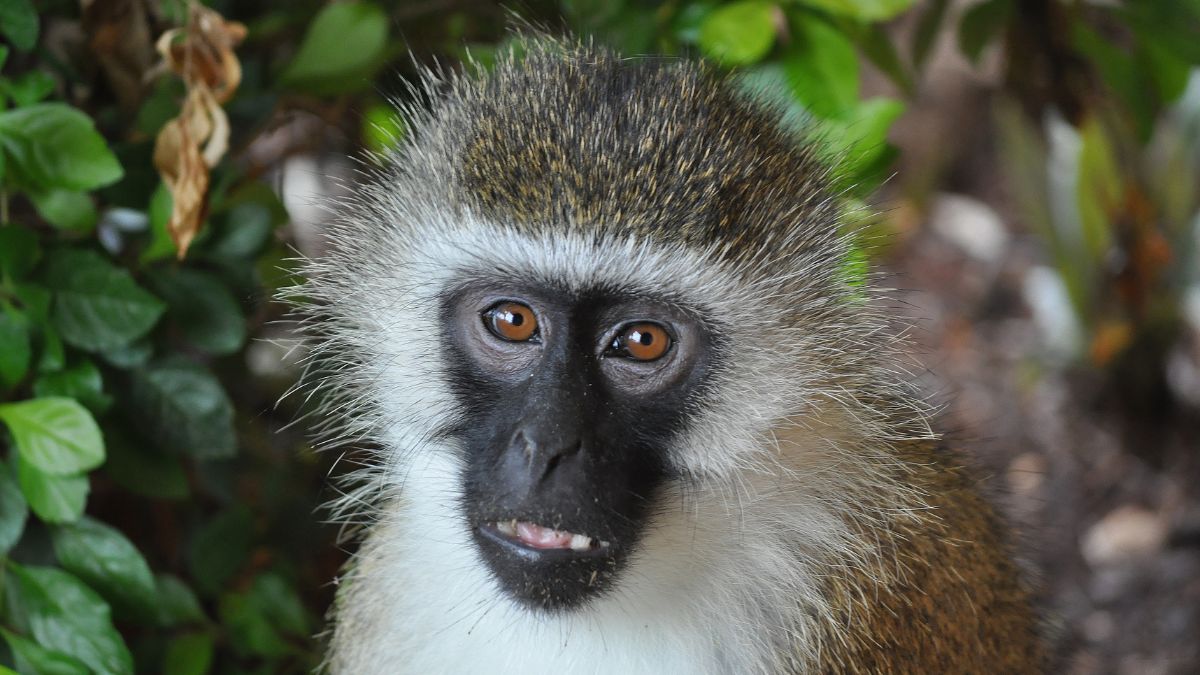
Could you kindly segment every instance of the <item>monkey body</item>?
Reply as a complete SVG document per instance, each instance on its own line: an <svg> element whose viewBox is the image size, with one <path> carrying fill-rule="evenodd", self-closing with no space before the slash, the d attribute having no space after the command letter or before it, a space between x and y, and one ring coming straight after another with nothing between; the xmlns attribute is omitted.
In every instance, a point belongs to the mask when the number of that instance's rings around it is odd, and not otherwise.
<svg viewBox="0 0 1200 675"><path fill-rule="evenodd" d="M331 227L329 256L309 264L308 298L318 381L326 390L335 438L370 439L382 450L343 505L369 527L339 591L328 663L333 672L824 673L1038 672L1040 655L1033 617L995 515L929 429L926 412L899 367L896 331L844 277L848 244L825 164L722 79L688 62L626 61L602 50L557 44L533 48L523 61L505 60L487 77L429 78L430 109L407 111L411 132L377 177L355 188Z"/></svg>

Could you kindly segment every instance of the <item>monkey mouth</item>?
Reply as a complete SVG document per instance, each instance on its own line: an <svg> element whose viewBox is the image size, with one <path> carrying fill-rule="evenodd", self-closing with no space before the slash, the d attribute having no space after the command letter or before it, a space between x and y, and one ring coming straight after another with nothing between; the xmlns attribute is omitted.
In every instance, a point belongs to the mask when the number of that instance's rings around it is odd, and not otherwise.
<svg viewBox="0 0 1200 675"><path fill-rule="evenodd" d="M503 545L509 549L521 549L524 553L523 557L542 556L556 552L580 555L604 555L610 547L610 543L582 534L547 527L531 522L512 519L502 521L490 522L480 526L479 531L485 537Z"/></svg>

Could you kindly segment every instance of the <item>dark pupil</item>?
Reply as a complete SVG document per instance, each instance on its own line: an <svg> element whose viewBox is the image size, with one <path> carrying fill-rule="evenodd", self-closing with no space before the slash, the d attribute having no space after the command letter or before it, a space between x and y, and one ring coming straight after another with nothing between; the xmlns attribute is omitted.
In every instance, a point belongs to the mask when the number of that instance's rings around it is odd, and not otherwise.
<svg viewBox="0 0 1200 675"><path fill-rule="evenodd" d="M508 322L515 326L521 326L525 320L523 314L514 312L508 312L504 318Z"/></svg>
<svg viewBox="0 0 1200 675"><path fill-rule="evenodd" d="M649 332L642 332L638 331L633 334L633 340L644 346L648 346L652 344L653 340L653 335Z"/></svg>

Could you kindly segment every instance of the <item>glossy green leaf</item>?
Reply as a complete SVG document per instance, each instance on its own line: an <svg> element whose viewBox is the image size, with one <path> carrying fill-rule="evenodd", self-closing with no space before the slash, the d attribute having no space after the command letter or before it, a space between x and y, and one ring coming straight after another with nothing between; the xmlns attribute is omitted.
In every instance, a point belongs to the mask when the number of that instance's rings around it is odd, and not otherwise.
<svg viewBox="0 0 1200 675"><path fill-rule="evenodd" d="M253 538L252 518L248 508L239 504L219 514L199 529L192 537L188 549L188 560L189 570L201 591L211 595L217 593L234 574L239 571L248 559Z"/></svg>
<svg viewBox="0 0 1200 675"><path fill-rule="evenodd" d="M162 669L163 675L203 675L209 672L213 661L214 649L214 642L212 636L207 633L189 633L174 638L168 645Z"/></svg>
<svg viewBox="0 0 1200 675"><path fill-rule="evenodd" d="M147 563L135 546L120 531L86 516L71 524L58 526L52 529L52 541L56 557L62 566L118 607L151 608L156 603L156 587L154 578Z"/></svg>
<svg viewBox="0 0 1200 675"><path fill-rule="evenodd" d="M167 320L178 329L187 342L206 353L220 355L233 353L240 349L246 338L246 324L238 302L220 280L207 273L192 268L173 268L156 273L151 279L156 294L168 302Z"/></svg>
<svg viewBox="0 0 1200 675"><path fill-rule="evenodd" d="M21 458L41 471L54 475L65 475L90 470L102 464L105 456L103 439L91 413L77 402L69 398L51 397L0 405L0 419L9 429Z"/></svg>
<svg viewBox="0 0 1200 675"><path fill-rule="evenodd" d="M214 259L224 262L238 262L253 258L263 250L270 240L274 224L286 218L286 211L279 221L271 205L253 201L245 201L232 206L215 229L213 238L204 248L204 256L209 259Z"/></svg>
<svg viewBox="0 0 1200 675"><path fill-rule="evenodd" d="M48 523L60 523L73 522L80 518L85 508L90 485L86 475L74 475L64 476L48 474L41 471L23 461L17 460L17 478L23 494L30 508L42 520Z"/></svg>
<svg viewBox="0 0 1200 675"><path fill-rule="evenodd" d="M144 337L130 344L106 350L100 356L109 364L122 369L129 369L146 365L154 355L154 345Z"/></svg>
<svg viewBox="0 0 1200 675"><path fill-rule="evenodd" d="M52 397L65 397L75 399L95 414L104 413L112 403L111 397L104 393L104 385L101 372L92 362L85 359L65 369L40 374L34 382L33 389L35 396L39 398Z"/></svg>
<svg viewBox="0 0 1200 675"><path fill-rule="evenodd" d="M959 26L959 47L971 62L977 62L985 46L1005 29L1011 10L1012 0L986 0L973 6L964 13Z"/></svg>
<svg viewBox="0 0 1200 675"><path fill-rule="evenodd" d="M84 250L64 250L53 253L47 263L46 283L56 293L52 316L62 338L71 345L90 351L101 351L124 346L148 332L166 309L162 302L136 284L128 271L113 265L96 252Z"/></svg>
<svg viewBox="0 0 1200 675"><path fill-rule="evenodd" d="M52 189L47 191L29 193L30 198L40 216L56 228L80 232L89 232L94 228L98 220L98 215L92 200L86 193L60 189Z"/></svg>
<svg viewBox="0 0 1200 675"><path fill-rule="evenodd" d="M805 108L820 117L836 118L854 109L858 103L859 83L859 62L854 46L844 34L818 17L804 14L793 17L793 44L783 55L784 70L793 93Z"/></svg>
<svg viewBox="0 0 1200 675"><path fill-rule="evenodd" d="M361 1L329 3L317 15L310 24L296 55L280 77L285 85L325 94L367 89L370 85L370 77L384 59L389 21L385 12L373 3Z"/></svg>
<svg viewBox="0 0 1200 675"><path fill-rule="evenodd" d="M16 479L7 463L0 462L0 556L6 554L19 540L23 532L28 515L28 506L22 494Z"/></svg>
<svg viewBox="0 0 1200 675"><path fill-rule="evenodd" d="M800 4L863 21L882 21L890 19L900 14L915 4L915 0L795 0Z"/></svg>
<svg viewBox="0 0 1200 675"><path fill-rule="evenodd" d="M47 649L24 637L0 627L0 634L7 643L15 659L14 664L20 673L35 673L39 675L89 675L89 669L76 659L66 654Z"/></svg>
<svg viewBox="0 0 1200 675"><path fill-rule="evenodd" d="M0 113L0 142L10 162L10 169L15 169L23 179L37 189L91 190L116 182L124 175L121 166L86 114L63 103L41 103Z"/></svg>
<svg viewBox="0 0 1200 675"><path fill-rule="evenodd" d="M32 351L28 323L23 313L0 306L0 390L13 387L23 379L29 368L32 356Z"/></svg>
<svg viewBox="0 0 1200 675"><path fill-rule="evenodd" d="M720 6L708 15L701 24L698 39L699 45L705 54L716 60L729 65L748 65L758 62L769 53L775 41L776 25L776 8L771 3L759 0L741 0L730 4Z"/></svg>
<svg viewBox="0 0 1200 675"><path fill-rule="evenodd" d="M0 278L7 277L11 279L22 279L33 269L41 256L41 252L36 235L25 228L11 225L0 225Z"/></svg>
<svg viewBox="0 0 1200 675"><path fill-rule="evenodd" d="M29 626L29 632L42 647L74 657L98 674L126 675L133 672L132 657L123 640L112 624L109 607L100 596L72 575L62 570L46 567L22 566L10 562L8 566L7 589L9 608L15 607Z"/></svg>
<svg viewBox="0 0 1200 675"><path fill-rule="evenodd" d="M39 30L38 14L29 0L4 0L0 5L0 32L18 51L27 52L33 48L37 41Z"/></svg>
<svg viewBox="0 0 1200 675"><path fill-rule="evenodd" d="M184 363L155 364L133 372L130 390L130 410L135 410L138 422L149 438L165 449L199 458L231 457L236 451L236 440L233 427L233 407L220 383L212 374L200 367Z"/></svg>

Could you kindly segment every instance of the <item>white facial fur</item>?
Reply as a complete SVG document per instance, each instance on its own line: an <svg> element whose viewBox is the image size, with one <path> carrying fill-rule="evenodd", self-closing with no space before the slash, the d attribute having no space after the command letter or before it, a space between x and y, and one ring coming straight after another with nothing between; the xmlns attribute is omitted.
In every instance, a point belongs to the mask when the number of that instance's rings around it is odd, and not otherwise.
<svg viewBox="0 0 1200 675"><path fill-rule="evenodd" d="M573 231L537 237L468 216L450 220L425 212L399 226L380 222L370 236L311 266L319 282L302 290L321 302L318 351L331 397L332 438L373 439L384 450L339 506L349 519L371 526L339 597L330 656L331 669L340 673L601 673L766 673L812 664L828 637L838 633L819 580L830 565L856 564L889 573L850 516L863 494L903 493L889 476L889 443L898 439L881 412L858 400L844 381L851 367L885 392L902 378L871 361L890 348L876 319L866 312L847 312L843 320L808 324L794 317L839 315L846 298L795 293L796 268L783 279L751 279L716 261L718 253L625 240L599 242ZM435 329L439 295L463 278L490 274L585 287L601 283L709 309L713 331L727 341L732 357L713 377L714 396L694 414L669 459L689 480L669 486L640 546L612 593L576 612L551 616L525 610L503 596L479 558L458 504L459 472L454 453L435 433L455 412ZM914 419L910 436L928 434L919 405L906 403L902 413ZM415 319L431 328L427 340L397 329ZM908 502L885 505L898 511L914 507ZM830 262L814 257L814 270Z"/></svg>

